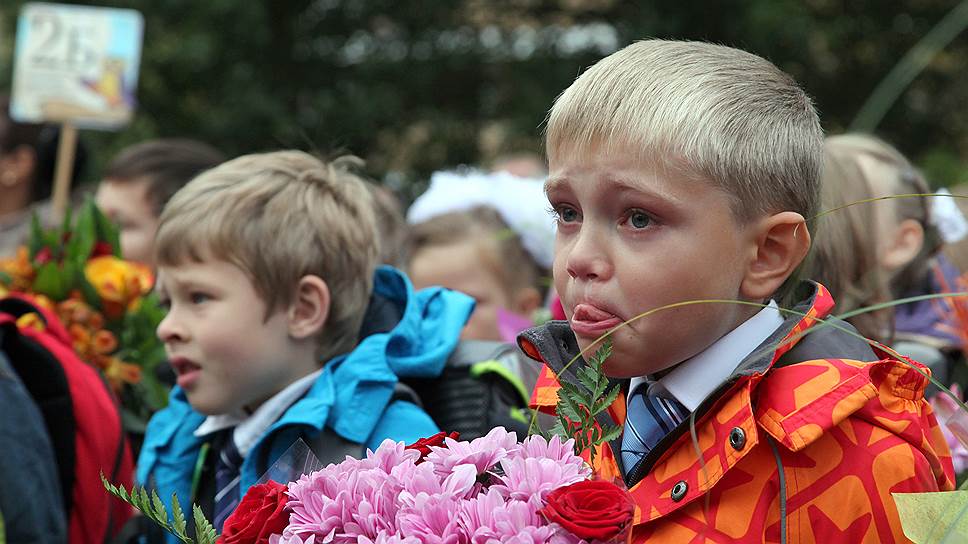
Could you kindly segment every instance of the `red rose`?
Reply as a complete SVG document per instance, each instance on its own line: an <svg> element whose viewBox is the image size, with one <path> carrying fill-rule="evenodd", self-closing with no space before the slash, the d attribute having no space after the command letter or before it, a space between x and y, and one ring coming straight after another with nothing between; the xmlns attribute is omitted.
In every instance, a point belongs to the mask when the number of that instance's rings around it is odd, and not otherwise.
<svg viewBox="0 0 968 544"><path fill-rule="evenodd" d="M444 438L450 438L455 440L459 440L459 432L453 432L449 433L440 432L428 438L421 438L416 443L408 445L404 448L406 449L419 451L421 455L420 459L422 459L431 452L430 446L441 447L444 445Z"/></svg>
<svg viewBox="0 0 968 544"><path fill-rule="evenodd" d="M282 533L289 521L289 513L284 510L288 499L287 486L271 481L250 487L236 509L225 521L219 543L224 544L267 544L270 535Z"/></svg>
<svg viewBox="0 0 968 544"><path fill-rule="evenodd" d="M551 522L556 523L578 537L587 540L606 541L615 537L627 529L633 518L635 505L627 491L610 482L601 480L591 480L580 482L554 490L547 497L547 504L540 512Z"/></svg>

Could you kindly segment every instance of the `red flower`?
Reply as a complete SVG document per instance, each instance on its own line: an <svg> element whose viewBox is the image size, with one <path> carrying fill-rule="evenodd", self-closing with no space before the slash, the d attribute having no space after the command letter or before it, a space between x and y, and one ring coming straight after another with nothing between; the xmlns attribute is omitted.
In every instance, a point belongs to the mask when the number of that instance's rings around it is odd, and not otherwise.
<svg viewBox="0 0 968 544"><path fill-rule="evenodd" d="M53 257L52 250L48 247L42 247L37 253L34 258L35 263L38 265L42 265L47 263L51 261Z"/></svg>
<svg viewBox="0 0 968 544"><path fill-rule="evenodd" d="M635 505L628 492L610 482L602 480L589 480L580 482L554 490L547 496L547 504L540 512L551 522L556 523L578 537L587 540L609 541L627 530L633 518Z"/></svg>
<svg viewBox="0 0 968 544"><path fill-rule="evenodd" d="M225 521L219 543L224 544L267 544L270 535L282 533L289 521L289 513L284 510L288 499L286 486L270 480L266 483L252 486L245 495L236 509Z"/></svg>
<svg viewBox="0 0 968 544"><path fill-rule="evenodd" d="M459 432L453 432L449 433L440 432L428 438L421 438L416 443L408 445L404 448L407 449L416 450L420 452L420 461L431 452L430 447L443 447L445 438L450 438L455 440L459 440Z"/></svg>
<svg viewBox="0 0 968 544"><path fill-rule="evenodd" d="M91 253L90 258L113 255L113 251L112 247L108 242L102 241L97 241L94 246Z"/></svg>

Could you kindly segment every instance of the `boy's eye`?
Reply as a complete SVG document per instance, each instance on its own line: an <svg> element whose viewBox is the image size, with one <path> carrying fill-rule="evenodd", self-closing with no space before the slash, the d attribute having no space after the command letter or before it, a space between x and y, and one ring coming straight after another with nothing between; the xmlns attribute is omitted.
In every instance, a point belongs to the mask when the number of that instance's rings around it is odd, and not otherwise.
<svg viewBox="0 0 968 544"><path fill-rule="evenodd" d="M628 216L627 221L630 226L636 229L644 229L651 225L653 221L652 217L648 214L640 210L632 210Z"/></svg>
<svg viewBox="0 0 968 544"><path fill-rule="evenodd" d="M190 299L193 304L201 304L208 301L211 297L204 293L196 292L190 293Z"/></svg>
<svg viewBox="0 0 968 544"><path fill-rule="evenodd" d="M562 206L557 206L552 209L552 213L559 222L566 223L571 223L580 220L580 216L577 210L569 206L561 205Z"/></svg>
<svg viewBox="0 0 968 544"><path fill-rule="evenodd" d="M159 297L158 302L159 307L166 312L170 311L171 307L171 302L169 298L165 297Z"/></svg>

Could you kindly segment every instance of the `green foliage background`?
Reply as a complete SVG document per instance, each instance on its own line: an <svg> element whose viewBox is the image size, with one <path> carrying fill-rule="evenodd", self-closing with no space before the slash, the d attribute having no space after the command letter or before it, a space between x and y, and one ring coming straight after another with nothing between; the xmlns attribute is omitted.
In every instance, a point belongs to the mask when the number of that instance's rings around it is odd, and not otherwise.
<svg viewBox="0 0 968 544"><path fill-rule="evenodd" d="M366 157L371 174L412 195L433 170L463 163L483 163L507 151L540 151L540 124L553 99L581 70L620 46L645 37L702 39L740 47L765 56L796 77L817 100L828 133L843 132L878 82L923 35L957 4L957 0L725 0L721 1L509 0L499 1L361 0L107 0L99 4L140 10L146 18L146 35L138 93L140 108L134 123L121 133L83 133L95 159L87 177L95 180L103 163L123 146L155 136L189 136L209 141L231 154L286 147L322 150L342 149ZM968 36L964 33L937 56L895 103L877 130L924 167L936 186L968 181ZM6 0L0 6L0 87L9 89L14 28L22 0Z"/></svg>

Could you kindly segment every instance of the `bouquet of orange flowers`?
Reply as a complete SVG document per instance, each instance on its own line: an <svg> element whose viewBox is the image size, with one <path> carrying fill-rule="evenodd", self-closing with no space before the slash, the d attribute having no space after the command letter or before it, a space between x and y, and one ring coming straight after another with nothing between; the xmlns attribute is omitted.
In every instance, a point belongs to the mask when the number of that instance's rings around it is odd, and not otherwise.
<svg viewBox="0 0 968 544"><path fill-rule="evenodd" d="M155 376L155 368L165 360L163 347L155 335L155 329L164 315L152 294L153 274L147 267L120 259L117 229L89 199L75 215L69 212L61 228L44 230L35 216L28 245L20 248L14 258L0 259L0 298L14 292L26 295L40 306L52 310L70 334L74 349L81 359L99 370L121 400L123 421L128 432L141 432L151 414L167 402L167 389ZM18 321L18 326L42 328L45 324L36 314L28 314Z"/></svg>

